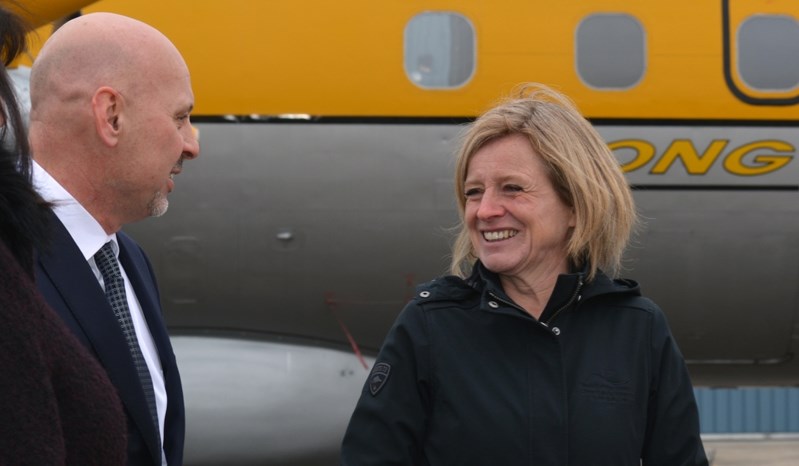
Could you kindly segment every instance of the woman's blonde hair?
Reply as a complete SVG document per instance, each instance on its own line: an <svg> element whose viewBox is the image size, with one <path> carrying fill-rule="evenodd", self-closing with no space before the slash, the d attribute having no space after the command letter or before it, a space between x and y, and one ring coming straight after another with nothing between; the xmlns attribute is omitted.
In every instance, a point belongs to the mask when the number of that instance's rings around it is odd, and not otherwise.
<svg viewBox="0 0 799 466"><path fill-rule="evenodd" d="M452 252L451 273L464 277L469 275L476 258L464 220L465 202L464 184L469 163L473 155L488 143L508 135L521 134L526 136L534 150L543 160L550 172L551 181L564 202L574 209L576 223L567 245L567 253L570 261L578 267L588 266L588 280L592 280L599 268L615 276L620 270L622 253L638 220L630 188L616 159L601 137L568 97L544 85L531 83L519 86L510 97L485 113L466 129L457 157L455 175L455 188L461 222Z"/></svg>

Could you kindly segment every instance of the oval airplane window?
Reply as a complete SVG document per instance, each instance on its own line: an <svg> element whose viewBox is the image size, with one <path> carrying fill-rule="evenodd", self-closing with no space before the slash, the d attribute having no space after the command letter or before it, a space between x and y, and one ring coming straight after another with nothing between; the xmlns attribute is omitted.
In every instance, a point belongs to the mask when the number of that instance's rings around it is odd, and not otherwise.
<svg viewBox="0 0 799 466"><path fill-rule="evenodd" d="M799 85L799 23L792 17L785 15L754 15L742 22L737 33L737 60L739 75L745 84L753 89L763 91L791 91Z"/></svg>
<svg viewBox="0 0 799 466"><path fill-rule="evenodd" d="M646 56L645 31L637 19L627 14L593 14L583 19L577 27L576 36L576 66L579 77L588 86L601 89L625 89L635 86L643 77L646 66Z"/></svg>
<svg viewBox="0 0 799 466"><path fill-rule="evenodd" d="M404 69L409 80L419 87L427 89L450 89L462 86L470 80L475 71L476 59L475 52L476 48L474 28L469 20L460 14L445 12L426 12L413 17L406 26L404 34Z"/></svg>

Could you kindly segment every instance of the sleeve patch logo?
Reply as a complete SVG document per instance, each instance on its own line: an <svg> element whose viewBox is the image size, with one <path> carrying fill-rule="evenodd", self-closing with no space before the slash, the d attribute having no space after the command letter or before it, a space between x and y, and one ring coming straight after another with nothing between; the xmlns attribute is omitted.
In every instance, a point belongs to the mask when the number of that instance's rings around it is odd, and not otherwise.
<svg viewBox="0 0 799 466"><path fill-rule="evenodd" d="M383 387L388 379L390 373L391 367L388 363L381 362L376 364L372 370L369 377L369 389L372 396L376 396Z"/></svg>

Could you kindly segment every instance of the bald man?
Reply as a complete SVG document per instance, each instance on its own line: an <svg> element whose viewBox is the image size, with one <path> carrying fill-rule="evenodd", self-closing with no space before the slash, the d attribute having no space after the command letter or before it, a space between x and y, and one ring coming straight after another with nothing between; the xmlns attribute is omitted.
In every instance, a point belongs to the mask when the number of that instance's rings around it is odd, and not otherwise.
<svg viewBox="0 0 799 466"><path fill-rule="evenodd" d="M34 158L34 184L44 199L52 203L53 238L50 247L37 254L37 285L51 306L102 364L123 402L128 421L128 465L182 465L185 424L181 382L160 307L159 295L151 264L139 246L120 230L125 224L166 213L175 175L181 172L184 161L196 158L200 150L189 120L194 100L187 66L177 49L163 34L142 22L109 13L94 13L71 20L58 29L44 45L31 70L30 142Z"/></svg>

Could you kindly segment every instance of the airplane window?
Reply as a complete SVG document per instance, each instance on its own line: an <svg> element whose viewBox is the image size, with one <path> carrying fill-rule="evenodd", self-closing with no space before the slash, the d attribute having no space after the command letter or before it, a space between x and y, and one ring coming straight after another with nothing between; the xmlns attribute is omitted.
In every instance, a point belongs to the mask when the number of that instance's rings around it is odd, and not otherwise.
<svg viewBox="0 0 799 466"><path fill-rule="evenodd" d="M407 77L419 87L430 89L449 89L463 86L474 75L476 60L475 52L476 48L474 28L469 20L457 13L434 12L426 12L413 17L405 28L404 39L404 66Z"/></svg>
<svg viewBox="0 0 799 466"><path fill-rule="evenodd" d="M740 25L737 35L738 70L741 78L748 86L756 90L777 91L793 90L799 83L799 24L794 18L784 15L756 15L748 18Z"/></svg>
<svg viewBox="0 0 799 466"><path fill-rule="evenodd" d="M646 65L644 29L637 19L627 14L594 14L583 19L577 27L576 36L576 66L579 77L587 86L603 89L625 89L636 85L643 77Z"/></svg>

